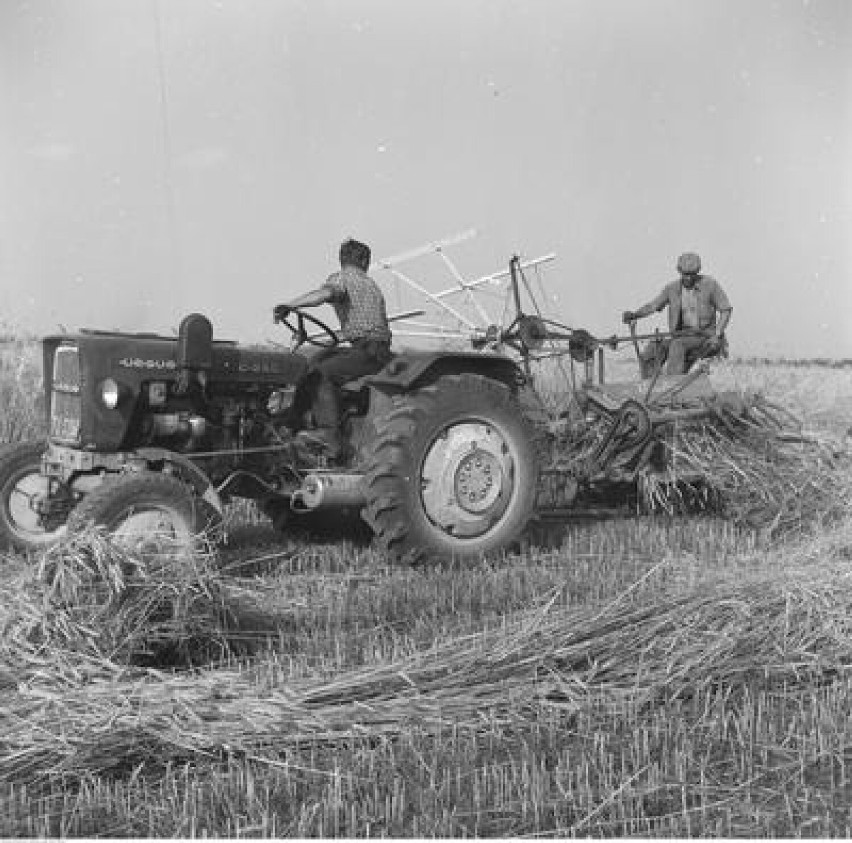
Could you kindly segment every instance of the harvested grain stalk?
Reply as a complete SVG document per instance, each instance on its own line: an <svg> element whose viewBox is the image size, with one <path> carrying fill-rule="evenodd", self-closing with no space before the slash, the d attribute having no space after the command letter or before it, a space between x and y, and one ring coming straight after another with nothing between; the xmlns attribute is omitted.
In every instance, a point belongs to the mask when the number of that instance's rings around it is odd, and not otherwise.
<svg viewBox="0 0 852 843"><path fill-rule="evenodd" d="M667 453L665 472L642 471L639 475L640 491L650 509L669 513L697 506L714 510L738 523L763 530L773 537L813 531L838 522L849 516L852 497L852 455L841 441L805 434L790 414L758 396L754 396L736 411L722 402L707 418L685 424L673 424L661 438Z"/></svg>
<svg viewBox="0 0 852 843"><path fill-rule="evenodd" d="M7 669L21 680L47 670L76 684L84 674L113 676L125 664L144 666L191 665L246 652L247 647L267 637L277 624L257 608L258 590L219 573L214 553L186 553L165 545L143 555L132 554L102 533L94 530L60 543L46 551L34 576L19 589L6 591L0 622L0 658Z"/></svg>
<svg viewBox="0 0 852 843"><path fill-rule="evenodd" d="M348 741L358 737L394 736L411 727L435 734L452 725L485 730L501 719L515 720L552 706L571 713L592 705L652 704L657 701L688 697L709 686L738 690L751 685L782 688L788 694L847 673L852 665L852 599L846 574L824 573L781 582L776 578L659 599L648 606L615 601L603 609L568 609L551 602L527 613L511 626L450 641L415 657L345 673L334 678L283 683L262 669L220 669L176 676L132 671L73 687L59 687L47 677L35 677L0 707L0 778L19 781L124 773L141 765L160 765L170 761L225 758L232 753L254 757L279 754L304 743Z"/></svg>

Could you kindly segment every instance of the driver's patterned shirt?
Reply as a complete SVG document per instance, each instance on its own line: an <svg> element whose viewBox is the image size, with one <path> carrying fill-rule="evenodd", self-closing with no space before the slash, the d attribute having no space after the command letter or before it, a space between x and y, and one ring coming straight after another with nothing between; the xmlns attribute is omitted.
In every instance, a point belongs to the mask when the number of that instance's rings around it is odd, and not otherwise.
<svg viewBox="0 0 852 843"><path fill-rule="evenodd" d="M385 299L378 285L365 273L356 267L344 266L340 271L333 274L328 278L323 286L331 290L333 295L332 302L340 323L339 339L351 342L365 339L390 342L391 334L387 318Z"/></svg>

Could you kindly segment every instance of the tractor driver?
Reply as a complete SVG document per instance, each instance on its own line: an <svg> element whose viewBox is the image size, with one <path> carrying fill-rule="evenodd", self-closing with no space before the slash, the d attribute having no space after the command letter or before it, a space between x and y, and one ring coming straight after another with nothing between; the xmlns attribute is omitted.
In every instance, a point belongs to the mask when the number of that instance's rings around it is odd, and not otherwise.
<svg viewBox="0 0 852 843"><path fill-rule="evenodd" d="M657 353L667 354L666 374L684 374L695 360L725 352L726 344L724 333L730 321L732 308L725 292L715 278L701 273L701 260L697 253L684 253L678 258L677 267L680 277L666 285L655 298L635 311L625 311L622 318L624 323L628 324L668 307L669 332L691 331L695 334L673 338L661 348L653 343L641 356L643 374L647 374L647 366L653 368Z"/></svg>
<svg viewBox="0 0 852 843"><path fill-rule="evenodd" d="M368 274L371 258L370 246L349 238L341 244L339 252L340 271L331 274L322 286L300 296L288 303L276 306L273 311L275 323L285 319L293 308L312 308L328 303L333 306L340 323L339 339L349 345L322 349L313 357L303 384L312 393L312 408L316 429L302 433L307 442L319 444L330 459L340 456L342 448L340 425L340 386L352 380L379 371L390 359L391 332L388 323L385 299L379 287ZM298 394L294 403L298 404Z"/></svg>

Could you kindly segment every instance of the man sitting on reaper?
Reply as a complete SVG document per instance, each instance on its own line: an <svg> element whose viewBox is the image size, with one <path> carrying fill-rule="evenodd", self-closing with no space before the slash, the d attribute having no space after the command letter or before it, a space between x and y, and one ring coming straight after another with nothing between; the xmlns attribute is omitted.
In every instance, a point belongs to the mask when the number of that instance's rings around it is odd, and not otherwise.
<svg viewBox="0 0 852 843"><path fill-rule="evenodd" d="M622 318L624 323L628 324L668 307L669 331L673 333L685 332L669 341L652 342L641 354L643 375L647 375L667 357L666 373L670 375L684 374L699 359L724 353L726 349L725 331L731 318L732 308L727 296L718 281L709 275L701 274L701 260L697 253L683 253L677 261L678 279L667 284L655 298L635 311L625 311Z"/></svg>

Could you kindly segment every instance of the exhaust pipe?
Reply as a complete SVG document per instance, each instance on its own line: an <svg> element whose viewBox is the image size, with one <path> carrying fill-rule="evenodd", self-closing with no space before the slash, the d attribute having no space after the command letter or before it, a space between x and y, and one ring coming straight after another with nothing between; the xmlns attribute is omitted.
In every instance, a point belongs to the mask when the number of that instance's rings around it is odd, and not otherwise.
<svg viewBox="0 0 852 843"><path fill-rule="evenodd" d="M337 509L345 507L361 507L366 501L360 485L364 474L353 473L312 472L306 476L301 487L292 493L290 505L292 510L298 512L315 511L321 509Z"/></svg>

